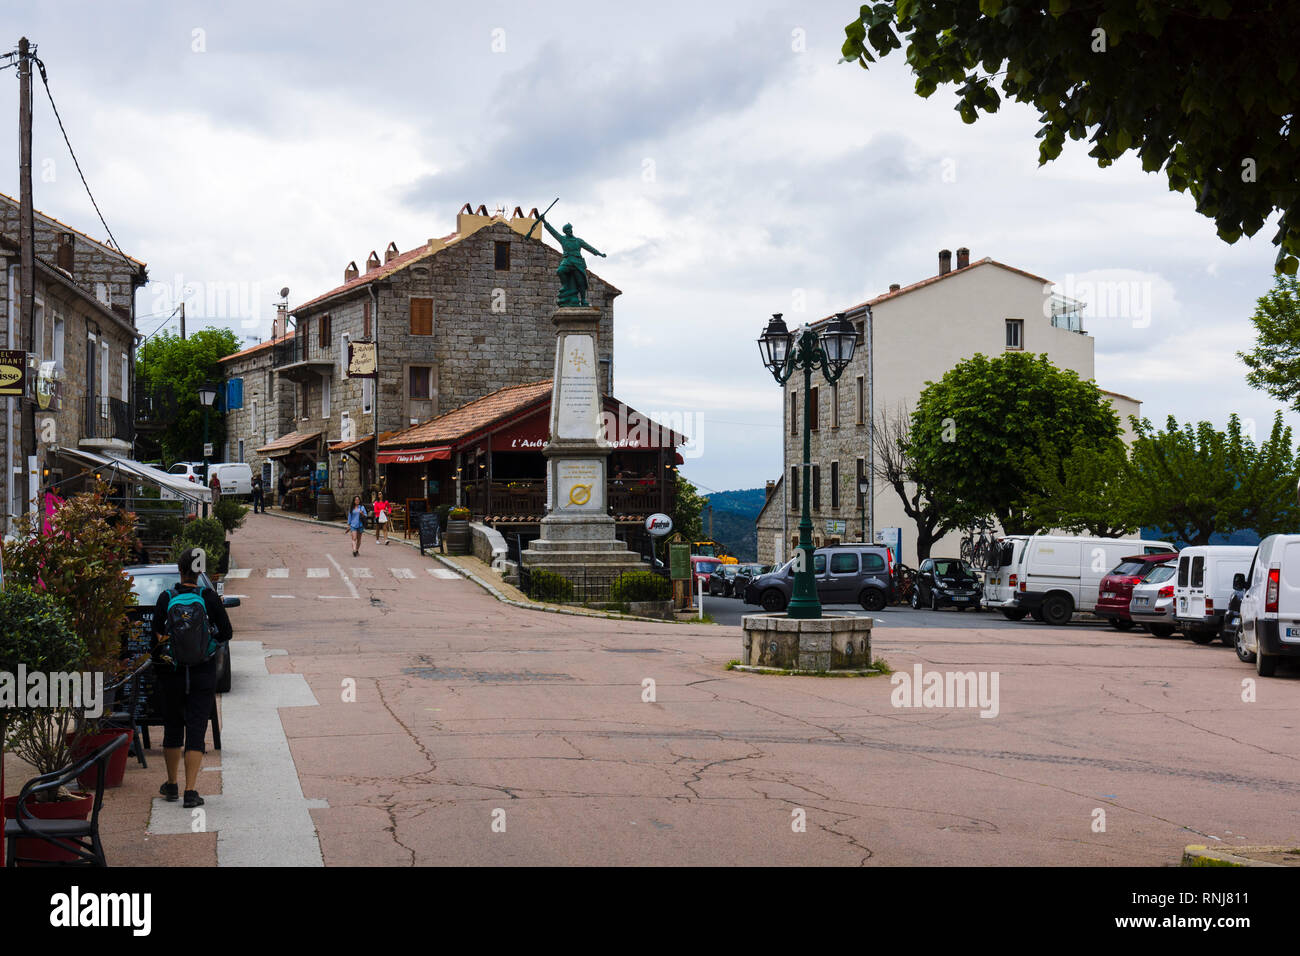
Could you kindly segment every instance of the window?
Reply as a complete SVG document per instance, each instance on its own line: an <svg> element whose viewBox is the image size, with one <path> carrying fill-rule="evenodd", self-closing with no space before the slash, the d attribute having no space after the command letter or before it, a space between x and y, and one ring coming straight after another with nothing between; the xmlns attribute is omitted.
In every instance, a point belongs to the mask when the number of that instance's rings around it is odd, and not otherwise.
<svg viewBox="0 0 1300 956"><path fill-rule="evenodd" d="M790 433L793 435L799 435L798 418L798 397L797 392L792 391L790 395Z"/></svg>
<svg viewBox="0 0 1300 956"><path fill-rule="evenodd" d="M832 387L831 422L831 428L839 428L839 409L838 385L836 382Z"/></svg>
<svg viewBox="0 0 1300 956"><path fill-rule="evenodd" d="M431 400L431 368L427 366L412 366L409 370L409 377L408 398L412 400Z"/></svg>
<svg viewBox="0 0 1300 956"><path fill-rule="evenodd" d="M257 428L258 408L258 401L255 399L251 401L250 412L250 419L249 426L251 431L255 433Z"/></svg>
<svg viewBox="0 0 1300 956"><path fill-rule="evenodd" d="M331 316L327 314L321 317L319 324L319 333L318 344L321 351L328 350L331 344Z"/></svg>
<svg viewBox="0 0 1300 956"><path fill-rule="evenodd" d="M791 471L790 498L791 510L796 511L800 511L800 497L799 474L800 466L792 466Z"/></svg>
<svg viewBox="0 0 1300 956"><path fill-rule="evenodd" d="M871 552L862 554L862 570L866 572L886 570L886 562L884 557L878 553Z"/></svg>
<svg viewBox="0 0 1300 956"><path fill-rule="evenodd" d="M100 388L100 397L106 399L110 396L110 344L104 340L101 344L102 350L102 362ZM103 416L107 418L109 413L107 404L105 401L102 405Z"/></svg>
<svg viewBox="0 0 1300 956"><path fill-rule="evenodd" d="M367 340L371 340L371 301L367 299L363 305L363 338Z"/></svg>
<svg viewBox="0 0 1300 956"><path fill-rule="evenodd" d="M64 319L60 316L56 315L54 321L53 348L53 353L52 357L55 363L57 368L62 369L64 361L65 335L65 324Z"/></svg>
<svg viewBox="0 0 1300 956"><path fill-rule="evenodd" d="M426 297L411 297L410 302L410 335L432 335L433 311L433 299Z"/></svg>
<svg viewBox="0 0 1300 956"><path fill-rule="evenodd" d="M820 480L820 466L814 463L811 467L812 474L810 490L813 510L820 510L821 495Z"/></svg>
<svg viewBox="0 0 1300 956"><path fill-rule="evenodd" d="M295 341L295 354L298 360L307 358L307 347L309 338L310 322L310 318L304 318L299 321ZM299 347L301 351L299 355Z"/></svg>
<svg viewBox="0 0 1300 956"><path fill-rule="evenodd" d="M341 379L345 379L347 376L349 357L350 333L342 333L339 356L339 374Z"/></svg>
<svg viewBox="0 0 1300 956"><path fill-rule="evenodd" d="M239 439L238 444L238 462L245 462L245 439Z"/></svg>
<svg viewBox="0 0 1300 956"><path fill-rule="evenodd" d="M1182 556L1179 562L1177 584L1180 588L1188 586L1188 575L1190 560L1187 556Z"/></svg>
<svg viewBox="0 0 1300 956"><path fill-rule="evenodd" d="M121 357L121 397L123 401L129 401L129 390L130 386L129 367L129 357L124 353Z"/></svg>
<svg viewBox="0 0 1300 956"><path fill-rule="evenodd" d="M834 460L831 464L830 483L831 509L838 509L840 505L839 468L839 462Z"/></svg>
<svg viewBox="0 0 1300 956"><path fill-rule="evenodd" d="M830 568L832 574L841 573L857 573L858 569L858 558L856 554L847 552L840 552L832 555L831 559Z"/></svg>
<svg viewBox="0 0 1300 956"><path fill-rule="evenodd" d="M321 381L321 417L327 419L331 416L331 378L322 376Z"/></svg>
<svg viewBox="0 0 1300 956"><path fill-rule="evenodd" d="M370 414L373 408L374 380L370 378L362 378L361 383L362 409L363 414Z"/></svg>
<svg viewBox="0 0 1300 956"><path fill-rule="evenodd" d="M824 574L826 571L826 558L825 554L817 554L815 553L813 557L813 570L815 574Z"/></svg>
<svg viewBox="0 0 1300 956"><path fill-rule="evenodd" d="M510 268L510 241L494 241L495 255L495 269L498 271L508 271Z"/></svg>
<svg viewBox="0 0 1300 956"><path fill-rule="evenodd" d="M855 398L856 412L856 424L860 425L864 423L865 403L865 393L864 376L859 375L856 379L856 394Z"/></svg>
<svg viewBox="0 0 1300 956"><path fill-rule="evenodd" d="M1008 319L1006 322L1006 350L1023 350L1023 320L1013 319Z"/></svg>
<svg viewBox="0 0 1300 956"><path fill-rule="evenodd" d="M1201 556L1197 556L1192 559L1191 568L1191 575L1190 586L1196 588L1204 587L1204 558Z"/></svg>
<svg viewBox="0 0 1300 956"><path fill-rule="evenodd" d="M810 424L811 431L819 431L820 406L819 401L819 388L813 387L810 392L809 406Z"/></svg>

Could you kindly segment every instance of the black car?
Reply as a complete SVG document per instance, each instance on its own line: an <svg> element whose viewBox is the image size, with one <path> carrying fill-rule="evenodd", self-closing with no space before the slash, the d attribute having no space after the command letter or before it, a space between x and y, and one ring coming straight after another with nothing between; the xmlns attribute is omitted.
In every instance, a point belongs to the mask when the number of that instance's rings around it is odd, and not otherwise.
<svg viewBox="0 0 1300 956"><path fill-rule="evenodd" d="M916 573L911 602L913 608L927 607L935 610L945 606L952 606L962 612L968 607L979 609L982 586L979 579L969 564L957 558L928 558L922 562Z"/></svg>
<svg viewBox="0 0 1300 956"><path fill-rule="evenodd" d="M732 588L733 596L742 599L746 589L753 580L761 575L770 573L774 569L772 565L752 564L739 564Z"/></svg>
<svg viewBox="0 0 1300 956"><path fill-rule="evenodd" d="M155 605L162 592L179 584L179 570L177 565L173 564L141 565L126 567L125 571L132 579L136 607L129 610L128 617L133 623L141 622L144 627L143 637L147 638L151 630ZM217 660L217 693L229 692L231 685L231 673L229 643L223 643L220 649ZM240 606L240 599L223 597L221 586L214 584L204 571L198 575L198 584L219 594L224 606L228 608Z"/></svg>
<svg viewBox="0 0 1300 956"><path fill-rule="evenodd" d="M721 564L711 574L708 581L707 591L710 596L736 597L740 596L733 590L739 565L735 564Z"/></svg>

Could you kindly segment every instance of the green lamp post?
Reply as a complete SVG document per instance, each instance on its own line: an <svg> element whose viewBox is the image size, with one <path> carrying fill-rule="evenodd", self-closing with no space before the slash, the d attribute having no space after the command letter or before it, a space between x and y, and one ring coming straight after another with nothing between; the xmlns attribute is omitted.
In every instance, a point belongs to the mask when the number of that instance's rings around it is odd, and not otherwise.
<svg viewBox="0 0 1300 956"><path fill-rule="evenodd" d="M798 369L804 372L803 472L801 512L792 597L786 611L790 618L817 619L822 616L813 567L812 523L810 509L810 487L811 383L813 370L819 368L829 384L834 384L852 359L857 337L855 327L840 312L818 331L806 326L790 333L779 313L774 315L758 342L765 367L782 387Z"/></svg>
<svg viewBox="0 0 1300 956"><path fill-rule="evenodd" d="M209 443L209 414L218 392L218 386L211 382L206 382L199 386L198 393L204 412L203 460L204 466L204 481L208 482L209 458L207 447ZM208 506L205 501L202 513L205 519L208 515Z"/></svg>

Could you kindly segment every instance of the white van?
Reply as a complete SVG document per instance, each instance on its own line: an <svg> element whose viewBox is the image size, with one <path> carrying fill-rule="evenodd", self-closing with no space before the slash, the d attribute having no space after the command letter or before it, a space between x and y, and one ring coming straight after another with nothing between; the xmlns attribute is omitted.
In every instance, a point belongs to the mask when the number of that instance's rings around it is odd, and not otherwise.
<svg viewBox="0 0 1300 956"><path fill-rule="evenodd" d="M1273 676L1280 657L1300 657L1300 534L1269 535L1259 544L1255 558L1245 579L1246 591L1241 604L1242 627L1237 648L1238 656L1247 662L1254 658L1259 676Z"/></svg>
<svg viewBox="0 0 1300 956"><path fill-rule="evenodd" d="M1067 624L1075 611L1090 612L1096 605L1101 579L1126 556L1170 552L1175 550L1170 543L1140 539L1033 535L1024 543L1018 561L1011 567L1016 583L1011 603L1001 608L1003 614L1015 620L1017 612L1026 611L1036 620L1055 625Z"/></svg>
<svg viewBox="0 0 1300 956"><path fill-rule="evenodd" d="M251 467L248 463L229 462L210 464L208 472L208 484L214 475L220 482L222 495L245 496L252 496L252 474Z"/></svg>
<svg viewBox="0 0 1300 956"><path fill-rule="evenodd" d="M1222 636L1224 616L1233 594L1233 579L1236 574L1247 572L1257 550L1255 546L1188 546L1180 552L1175 583L1174 621L1177 626L1197 644L1206 644Z"/></svg>
<svg viewBox="0 0 1300 956"><path fill-rule="evenodd" d="M1022 620L1028 612L1025 608L1015 608L1014 593L1017 588L1018 580L1015 568L1021 557L1025 545L1031 537L1027 535L1011 535L999 540L995 559L984 574L983 606L1000 611L1011 620Z"/></svg>

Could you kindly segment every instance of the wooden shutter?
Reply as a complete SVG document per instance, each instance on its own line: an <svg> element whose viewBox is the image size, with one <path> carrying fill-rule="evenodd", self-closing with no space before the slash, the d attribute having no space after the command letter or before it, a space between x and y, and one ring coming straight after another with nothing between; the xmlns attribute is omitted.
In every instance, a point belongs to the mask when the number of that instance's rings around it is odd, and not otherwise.
<svg viewBox="0 0 1300 956"><path fill-rule="evenodd" d="M433 298L421 297L412 297L410 301L410 335L432 335L433 315Z"/></svg>

